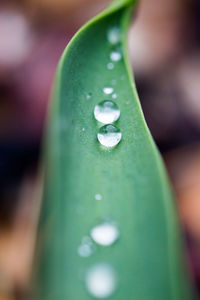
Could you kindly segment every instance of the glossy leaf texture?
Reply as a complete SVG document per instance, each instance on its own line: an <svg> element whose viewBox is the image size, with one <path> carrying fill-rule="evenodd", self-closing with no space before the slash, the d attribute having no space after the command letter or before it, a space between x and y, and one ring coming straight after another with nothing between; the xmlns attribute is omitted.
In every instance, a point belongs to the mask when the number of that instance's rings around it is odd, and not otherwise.
<svg viewBox="0 0 200 300"><path fill-rule="evenodd" d="M59 64L56 76L47 130L44 154L44 162L46 175L43 204L42 202L33 291L33 300L83 300L96 299L131 300L192 300L192 295L183 258L182 240L173 198L161 158L146 125L138 98L127 55L127 32L133 10L136 4L132 1L116 1L103 12L88 23L78 32L66 48ZM113 148L102 147L97 138L97 134L101 125L94 117L94 107L103 100L114 101L120 110L120 117L115 123L122 133L122 140ZM99 231L94 231L101 223L107 226L98 227ZM113 52L121 55L113 56Z"/></svg>

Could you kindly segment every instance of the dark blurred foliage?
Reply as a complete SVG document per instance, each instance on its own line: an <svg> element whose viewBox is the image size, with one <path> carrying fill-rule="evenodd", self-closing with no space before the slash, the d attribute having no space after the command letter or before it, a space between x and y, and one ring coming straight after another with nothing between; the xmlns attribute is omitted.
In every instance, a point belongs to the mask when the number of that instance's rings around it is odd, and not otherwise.
<svg viewBox="0 0 200 300"><path fill-rule="evenodd" d="M191 267L197 286L200 287L200 222L196 222L200 217L199 193L200 179L199 146L200 126L200 0L141 0L137 13L136 19L130 31L129 41L130 55L135 75L136 82L145 116L153 136L165 160L177 197L181 219L185 227ZM31 194L31 184L35 183L34 177L38 168L42 139L49 97L56 67L63 50L77 29L88 19L103 8L109 1L71 0L1 0L0 5L0 184L0 218L1 228L8 226L18 228L17 220L23 216L15 211L23 210L22 205L28 206L23 214L24 221L31 234L31 216L34 206ZM17 264L15 271L16 278L22 276L23 280L19 280L18 287L24 284L25 271L20 272ZM21 235L25 234L22 224L19 228L22 251L27 240L22 241ZM0 269L7 270L2 262L5 258L0 249ZM15 260L15 254L10 254L9 260ZM0 279L0 300L1 298L1 277ZM23 202L20 198L26 198L27 202ZM27 185L26 177L31 178ZM22 196L24 188L28 191ZM7 295L5 299L12 299ZM14 233L12 240L16 238ZM17 254L21 251L19 247Z"/></svg>
<svg viewBox="0 0 200 300"><path fill-rule="evenodd" d="M38 159L38 156L40 145L36 143L29 143L19 139L18 141L13 140L7 141L2 139L0 146L0 172L1 192L0 190L1 201L0 218L2 222L6 223L12 220L14 211L16 210L17 201L14 200L18 198L19 191L19 187L25 174L29 172L33 172L35 170Z"/></svg>

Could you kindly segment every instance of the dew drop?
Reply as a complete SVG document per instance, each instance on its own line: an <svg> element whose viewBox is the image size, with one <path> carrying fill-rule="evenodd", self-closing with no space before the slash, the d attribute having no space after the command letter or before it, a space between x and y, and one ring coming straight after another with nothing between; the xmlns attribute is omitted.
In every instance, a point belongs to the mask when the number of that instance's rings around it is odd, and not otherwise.
<svg viewBox="0 0 200 300"><path fill-rule="evenodd" d="M104 89L103 87L103 92L106 94L112 94L114 90L112 87L105 87Z"/></svg>
<svg viewBox="0 0 200 300"><path fill-rule="evenodd" d="M111 124L109 124L102 126L99 130L99 131L97 135L98 140L100 143L102 145L108 148L111 148L117 145L120 141L122 137L122 134L120 130L115 126Z"/></svg>
<svg viewBox="0 0 200 300"><path fill-rule="evenodd" d="M120 61L122 57L122 56L121 52L117 51L112 51L110 55L110 59L113 61Z"/></svg>
<svg viewBox="0 0 200 300"><path fill-rule="evenodd" d="M114 68L114 64L112 63L108 63L107 65L107 69L112 70Z"/></svg>
<svg viewBox="0 0 200 300"><path fill-rule="evenodd" d="M115 27L110 28L107 33L107 37L109 42L113 45L115 45L119 43L120 43L121 39L121 31L119 27L115 26Z"/></svg>
<svg viewBox="0 0 200 300"><path fill-rule="evenodd" d="M94 116L96 120L104 124L107 124L112 123L118 120L120 116L120 110L118 106L113 101L105 100L95 106L94 111Z"/></svg>
<svg viewBox="0 0 200 300"><path fill-rule="evenodd" d="M92 93L88 93L86 96L86 99L90 99L92 97Z"/></svg>
<svg viewBox="0 0 200 300"><path fill-rule="evenodd" d="M115 92L112 96L113 99L116 99L117 98L117 94Z"/></svg>
<svg viewBox="0 0 200 300"><path fill-rule="evenodd" d="M87 273L86 278L86 285L88 290L91 295L95 297L100 299L104 299L112 295L114 292L116 288L116 275L113 269L110 265L103 263L105 264L98 264L91 267Z"/></svg>
<svg viewBox="0 0 200 300"><path fill-rule="evenodd" d="M82 241L80 246L79 246L77 251L80 256L83 257L89 257L94 251L94 246L90 237L86 236L87 237L83 237Z"/></svg>
<svg viewBox="0 0 200 300"><path fill-rule="evenodd" d="M102 195L100 194L95 194L95 200L102 200Z"/></svg>
<svg viewBox="0 0 200 300"><path fill-rule="evenodd" d="M96 243L101 245L104 246L109 246L113 244L118 238L119 236L119 232L115 224L109 222L105 222L101 224L96 226L91 230L90 234L92 238Z"/></svg>
<svg viewBox="0 0 200 300"><path fill-rule="evenodd" d="M78 249L78 254L83 257L87 257L91 255L92 251L91 252L91 247L89 245L85 244L84 245L80 245Z"/></svg>

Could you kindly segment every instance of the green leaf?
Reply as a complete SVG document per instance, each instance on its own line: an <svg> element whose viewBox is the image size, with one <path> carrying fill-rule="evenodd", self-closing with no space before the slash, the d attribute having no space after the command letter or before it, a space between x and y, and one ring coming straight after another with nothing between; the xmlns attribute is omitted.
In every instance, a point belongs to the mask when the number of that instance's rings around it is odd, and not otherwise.
<svg viewBox="0 0 200 300"><path fill-rule="evenodd" d="M37 265L33 292L33 300L82 300L106 297L117 300L190 300L192 295L182 256L182 243L174 202L162 161L145 122L132 76L127 54L126 39L132 8L136 6L133 0L117 0L107 9L84 26L75 36L65 50L58 67L55 83L51 111L48 123L44 156L46 178L43 203L41 213L39 245L36 260ZM116 147L107 149L102 147L96 138L100 125L95 119L93 114L95 105L104 100L111 100L118 104L121 113L120 118L116 123L122 134L122 139ZM94 227L103 223L108 225L102 235L96 238L96 243L91 237ZM107 65L110 61L110 53L116 50L122 52L122 59L113 62L109 70ZM112 87L118 98L113 99L111 94L107 95L102 90L106 87ZM104 280L95 281L103 269ZM100 245L105 242L107 233L107 243L112 245ZM95 283L102 285L99 291ZM114 37L110 35L114 30Z"/></svg>

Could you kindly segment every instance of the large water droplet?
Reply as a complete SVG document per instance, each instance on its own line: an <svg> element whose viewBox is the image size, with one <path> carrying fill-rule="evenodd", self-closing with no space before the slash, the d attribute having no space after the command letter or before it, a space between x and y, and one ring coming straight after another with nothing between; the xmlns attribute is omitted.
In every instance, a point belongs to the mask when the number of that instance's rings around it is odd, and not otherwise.
<svg viewBox="0 0 200 300"><path fill-rule="evenodd" d="M110 59L113 61L120 61L122 57L122 56L121 52L117 51L112 51L110 55Z"/></svg>
<svg viewBox="0 0 200 300"><path fill-rule="evenodd" d="M96 226L91 230L90 234L93 240L97 243L103 246L109 246L113 244L118 238L119 236L119 232L115 224L114 224L110 222L106 222Z"/></svg>
<svg viewBox="0 0 200 300"><path fill-rule="evenodd" d="M103 87L103 92L108 95L108 94L112 94L114 90L112 87L105 87L104 89Z"/></svg>
<svg viewBox="0 0 200 300"><path fill-rule="evenodd" d="M99 104L95 106L94 111L94 116L96 120L104 124L107 124L112 123L118 120L120 115L120 110L116 104L112 101L106 100L99 103Z"/></svg>
<svg viewBox="0 0 200 300"><path fill-rule="evenodd" d="M109 125L105 125L100 128L98 133L97 136L98 140L101 144L102 145L109 148L116 146L120 141L122 137L122 134L120 130L115 126L111 124L107 124Z"/></svg>
<svg viewBox="0 0 200 300"><path fill-rule="evenodd" d="M121 31L119 27L115 26L115 27L110 28L107 33L107 37L109 42L113 45L115 45L119 43L120 43L121 39Z"/></svg>
<svg viewBox="0 0 200 300"><path fill-rule="evenodd" d="M86 276L86 285L88 290L91 295L95 297L100 299L104 299L112 295L116 288L116 275L113 269L110 265L106 264L97 264L90 268Z"/></svg>
<svg viewBox="0 0 200 300"><path fill-rule="evenodd" d="M84 237L83 238L81 244L78 248L78 254L82 257L89 257L94 251L94 246L90 237L86 236Z"/></svg>

